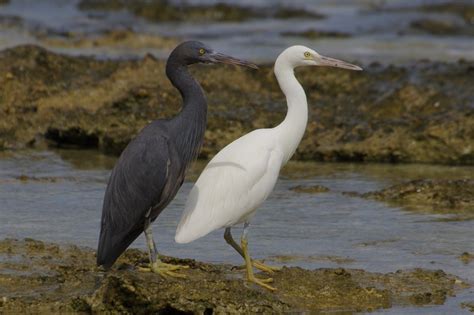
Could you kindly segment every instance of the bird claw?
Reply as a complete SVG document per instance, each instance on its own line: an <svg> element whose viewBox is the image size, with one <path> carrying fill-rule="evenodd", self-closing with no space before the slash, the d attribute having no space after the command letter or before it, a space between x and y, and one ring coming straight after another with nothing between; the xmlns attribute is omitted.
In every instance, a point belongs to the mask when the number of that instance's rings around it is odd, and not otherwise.
<svg viewBox="0 0 474 315"><path fill-rule="evenodd" d="M276 288L273 287L267 284L273 282L273 280L272 278L260 279L255 277L251 277L246 280L249 282L251 282L256 284L262 287L271 291L276 291Z"/></svg>
<svg viewBox="0 0 474 315"><path fill-rule="evenodd" d="M265 264L261 261L257 260L253 260L252 263L253 267L254 267L262 271L267 273L272 274L277 271L279 271L283 268L275 266L270 266Z"/></svg>
<svg viewBox="0 0 474 315"><path fill-rule="evenodd" d="M283 267L274 266L270 266L265 264L261 261L257 260L252 260L252 266L261 271L265 272L269 274L273 274L276 272L281 270L282 268ZM247 267L244 265L240 265L242 266L236 266L232 267L232 270L236 269L239 270L244 269Z"/></svg>
<svg viewBox="0 0 474 315"><path fill-rule="evenodd" d="M138 267L138 270L144 272L152 272L160 275L166 278L169 277L185 279L188 276L175 272L177 270L184 269L188 269L189 267L190 266L181 265L177 265L169 264L161 262L155 262L150 265L150 267Z"/></svg>

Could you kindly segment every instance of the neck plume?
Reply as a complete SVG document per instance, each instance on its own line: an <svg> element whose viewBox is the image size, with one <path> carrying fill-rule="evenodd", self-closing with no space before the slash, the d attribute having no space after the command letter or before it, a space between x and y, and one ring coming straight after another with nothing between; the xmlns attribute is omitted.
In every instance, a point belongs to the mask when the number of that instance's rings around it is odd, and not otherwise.
<svg viewBox="0 0 474 315"><path fill-rule="evenodd" d="M286 60L278 58L275 64L274 71L278 82L282 91L286 97L288 109L286 117L281 124L274 128L278 136L281 147L285 155L284 164L289 160L296 150L304 134L307 125L308 117L308 111L306 95L303 88L294 75L294 69Z"/></svg>

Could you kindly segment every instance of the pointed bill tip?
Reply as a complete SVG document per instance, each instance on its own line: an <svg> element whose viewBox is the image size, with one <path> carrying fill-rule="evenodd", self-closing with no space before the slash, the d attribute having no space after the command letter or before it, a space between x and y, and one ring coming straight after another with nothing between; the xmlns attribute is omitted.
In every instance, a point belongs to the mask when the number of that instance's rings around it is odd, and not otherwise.
<svg viewBox="0 0 474 315"><path fill-rule="evenodd" d="M349 70L358 71L363 71L363 68L353 64L340 60L337 59L324 56L320 56L320 66L327 66L341 68Z"/></svg>

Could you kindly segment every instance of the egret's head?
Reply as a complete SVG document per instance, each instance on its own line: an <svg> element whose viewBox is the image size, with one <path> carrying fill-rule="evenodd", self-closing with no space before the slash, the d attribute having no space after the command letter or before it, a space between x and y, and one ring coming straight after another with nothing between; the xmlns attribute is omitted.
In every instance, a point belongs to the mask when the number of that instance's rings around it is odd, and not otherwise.
<svg viewBox="0 0 474 315"><path fill-rule="evenodd" d="M250 67L255 69L259 69L255 64L226 55L215 51L208 46L198 41L187 41L180 44L174 49L170 55L169 59L171 59L182 64L189 65L197 63L220 63L231 64Z"/></svg>
<svg viewBox="0 0 474 315"><path fill-rule="evenodd" d="M294 68L302 66L327 66L359 71L363 69L360 67L334 58L326 57L319 54L315 51L305 46L298 45L296 46L292 46L283 51L278 58L279 59L286 62Z"/></svg>

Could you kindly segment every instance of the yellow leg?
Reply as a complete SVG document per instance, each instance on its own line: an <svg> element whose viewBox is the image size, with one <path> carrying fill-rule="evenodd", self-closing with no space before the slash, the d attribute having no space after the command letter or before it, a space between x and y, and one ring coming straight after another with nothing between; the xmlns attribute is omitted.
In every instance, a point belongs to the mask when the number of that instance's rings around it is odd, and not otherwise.
<svg viewBox="0 0 474 315"><path fill-rule="evenodd" d="M144 230L145 235L147 243L148 250L150 262L150 267L144 268L139 266L138 270L146 272L153 272L165 277L184 278L188 278L184 275L176 272L174 272L180 269L188 269L190 266L179 265L175 265L164 263L159 259L157 250L153 238L152 232L150 226L150 222L148 221Z"/></svg>
<svg viewBox="0 0 474 315"><path fill-rule="evenodd" d="M175 265L164 263L161 260L157 259L157 261L153 262L150 263L150 267L145 268L143 267L139 267L138 270L144 272L151 272L156 273L165 277L183 278L187 278L186 275L181 274L174 271L176 271L182 269L188 269L189 267L190 266L180 265Z"/></svg>
<svg viewBox="0 0 474 315"><path fill-rule="evenodd" d="M230 227L229 227L225 229L224 238L229 245L230 245L245 259L244 253L242 249L235 241L232 236ZM262 271L267 273L272 274L276 271L282 270L281 269L281 267L268 266L261 261L251 259L253 267L254 267ZM240 268L246 268L245 265Z"/></svg>
<svg viewBox="0 0 474 315"><path fill-rule="evenodd" d="M270 266L265 264L261 261L257 260L252 260L252 265L256 268L264 272L266 272L270 274L272 274L276 271L279 271L283 268L275 266Z"/></svg>
<svg viewBox="0 0 474 315"><path fill-rule="evenodd" d="M267 284L268 283L273 281L273 278L261 279L256 278L253 272L253 267L251 259L248 252L247 241L245 237L242 237L241 244L244 255L245 263L246 263L247 281L250 282L254 283L258 285L271 291L275 291L277 289Z"/></svg>

